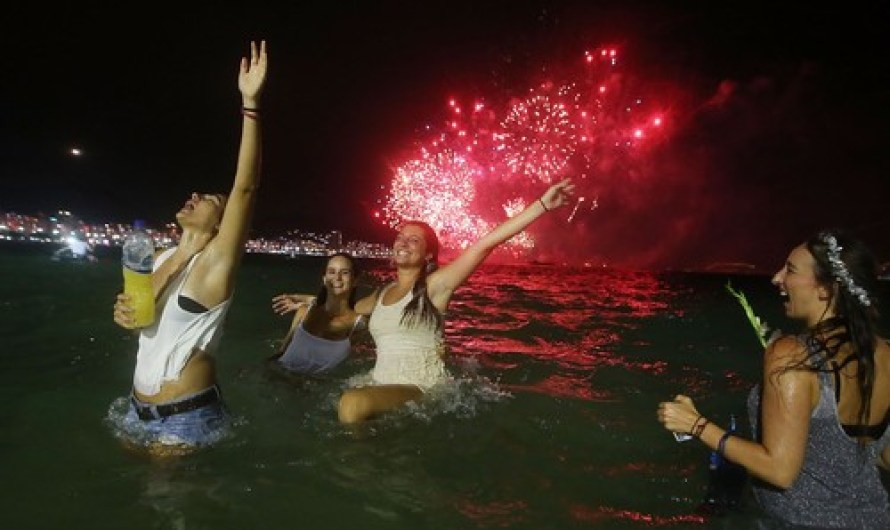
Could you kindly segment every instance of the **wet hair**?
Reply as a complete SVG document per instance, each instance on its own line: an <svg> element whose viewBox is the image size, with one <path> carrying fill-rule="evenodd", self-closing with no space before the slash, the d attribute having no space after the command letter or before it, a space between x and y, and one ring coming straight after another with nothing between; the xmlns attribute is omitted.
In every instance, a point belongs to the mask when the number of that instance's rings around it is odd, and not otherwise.
<svg viewBox="0 0 890 530"><path fill-rule="evenodd" d="M863 242L840 230L825 230L814 235L804 244L815 260L814 272L817 283L826 288L829 294L829 305L834 302L835 316L819 321L811 331L811 347L804 362L820 371L838 370L850 362L857 361L856 377L859 387L860 398L859 423L867 426L875 377L875 365L874 356L878 331L877 285L878 265L876 258ZM838 356L842 346L849 343L852 353L846 360L838 364L833 362ZM858 293L850 290L849 285L855 285ZM870 303L863 303L862 292Z"/></svg>
<svg viewBox="0 0 890 530"><path fill-rule="evenodd" d="M350 254L343 252L338 252L328 256L325 266L325 270L332 259L336 257L343 257L349 262L353 279L357 278L358 270L355 259ZM357 299L357 286L355 280L353 280L353 285L350 291L347 304L350 309L354 309ZM322 306L326 303L327 297L327 289L323 282L321 287L316 297L316 305Z"/></svg>
<svg viewBox="0 0 890 530"><path fill-rule="evenodd" d="M412 327L422 323L435 326L437 330L442 328L443 322L441 314L433 304L428 295L426 277L438 267L438 259L440 246L438 237L433 228L423 221L405 221L401 226L415 226L421 229L426 246L426 252L432 256L422 269L412 289L412 298L404 308L400 323Z"/></svg>

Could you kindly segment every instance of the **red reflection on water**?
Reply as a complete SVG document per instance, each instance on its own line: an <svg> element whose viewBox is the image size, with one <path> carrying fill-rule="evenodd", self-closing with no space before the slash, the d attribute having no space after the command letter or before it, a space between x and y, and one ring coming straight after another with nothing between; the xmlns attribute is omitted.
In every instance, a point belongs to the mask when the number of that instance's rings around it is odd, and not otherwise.
<svg viewBox="0 0 890 530"><path fill-rule="evenodd" d="M549 267L492 265L479 270L454 296L446 321L446 339L450 353L457 357L472 357L480 366L501 372L501 386L517 390L594 401L613 400L609 392L592 388L589 379L595 369L613 367L662 375L668 367L665 361L633 360L619 353L623 340L637 350L649 345L644 341L629 341L625 336L643 325L645 319L658 315L682 316L680 305L671 302L680 294L653 273ZM554 368L558 371L530 384L510 385L509 374L511 370L528 367L529 360L541 361L537 366Z"/></svg>
<svg viewBox="0 0 890 530"><path fill-rule="evenodd" d="M684 514L668 516L664 516L629 510L624 510L602 506L594 508L581 505L570 507L571 514L575 519L587 522L600 522L598 521L620 519L643 523L647 526L672 526L680 524L704 524L708 521L704 516L696 514Z"/></svg>
<svg viewBox="0 0 890 530"><path fill-rule="evenodd" d="M459 513L481 525L488 526L508 527L524 520L528 505L526 501L521 500L480 503L466 499L462 499L455 503L455 508Z"/></svg>
<svg viewBox="0 0 890 530"><path fill-rule="evenodd" d="M592 388L586 378L563 375L554 375L533 385L522 385L500 384L501 389L512 392L533 392L555 397L568 397L590 401L606 402L616 400L611 392L605 390Z"/></svg>

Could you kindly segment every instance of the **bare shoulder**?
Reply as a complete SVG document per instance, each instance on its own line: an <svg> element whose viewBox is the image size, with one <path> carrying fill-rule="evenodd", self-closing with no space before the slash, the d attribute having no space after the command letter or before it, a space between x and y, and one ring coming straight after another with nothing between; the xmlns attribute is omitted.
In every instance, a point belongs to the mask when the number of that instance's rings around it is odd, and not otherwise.
<svg viewBox="0 0 890 530"><path fill-rule="evenodd" d="M369 294L356 301L354 308L354 312L360 315L370 315L373 311L376 305L378 298L385 287L377 287Z"/></svg>
<svg viewBox="0 0 890 530"><path fill-rule="evenodd" d="M768 364L778 363L785 364L797 364L804 361L807 355L807 350L806 345L800 337L793 335L784 335L771 342L767 348L765 354L765 359Z"/></svg>

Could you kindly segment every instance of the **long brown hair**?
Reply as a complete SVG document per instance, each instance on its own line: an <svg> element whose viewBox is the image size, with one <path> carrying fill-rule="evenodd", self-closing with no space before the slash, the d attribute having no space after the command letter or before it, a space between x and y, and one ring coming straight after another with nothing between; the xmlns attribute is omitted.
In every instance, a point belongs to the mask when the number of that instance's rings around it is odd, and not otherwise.
<svg viewBox="0 0 890 530"><path fill-rule="evenodd" d="M809 239L805 244L815 261L815 278L820 285L826 286L830 296L829 303L834 302L835 316L819 322L810 330L814 343L809 352L810 361L822 371L838 370L848 363L857 361L856 374L860 397L859 425L868 425L870 407L875 378L875 355L878 313L877 306L877 260L863 242L839 230L821 231ZM850 344L851 354L841 363L834 362L844 344ZM851 291L851 285L861 290L860 294ZM823 365L816 357L824 353Z"/></svg>
<svg viewBox="0 0 890 530"><path fill-rule="evenodd" d="M419 275L412 288L412 298L404 308L400 323L412 327L422 323L435 326L437 330L442 328L443 323L441 314L434 305L428 295L426 277L438 267L439 246L439 238L431 226L421 221L405 221L402 226L415 226L421 229L426 246L426 252L432 256L421 270Z"/></svg>

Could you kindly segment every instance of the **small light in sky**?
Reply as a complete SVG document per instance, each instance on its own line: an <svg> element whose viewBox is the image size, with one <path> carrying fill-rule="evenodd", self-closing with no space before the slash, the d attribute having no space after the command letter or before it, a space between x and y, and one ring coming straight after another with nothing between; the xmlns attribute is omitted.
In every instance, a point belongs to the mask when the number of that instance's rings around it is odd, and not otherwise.
<svg viewBox="0 0 890 530"><path fill-rule="evenodd" d="M70 155L77 157L81 156L83 154L81 149L75 147L70 149L69 152Z"/></svg>

